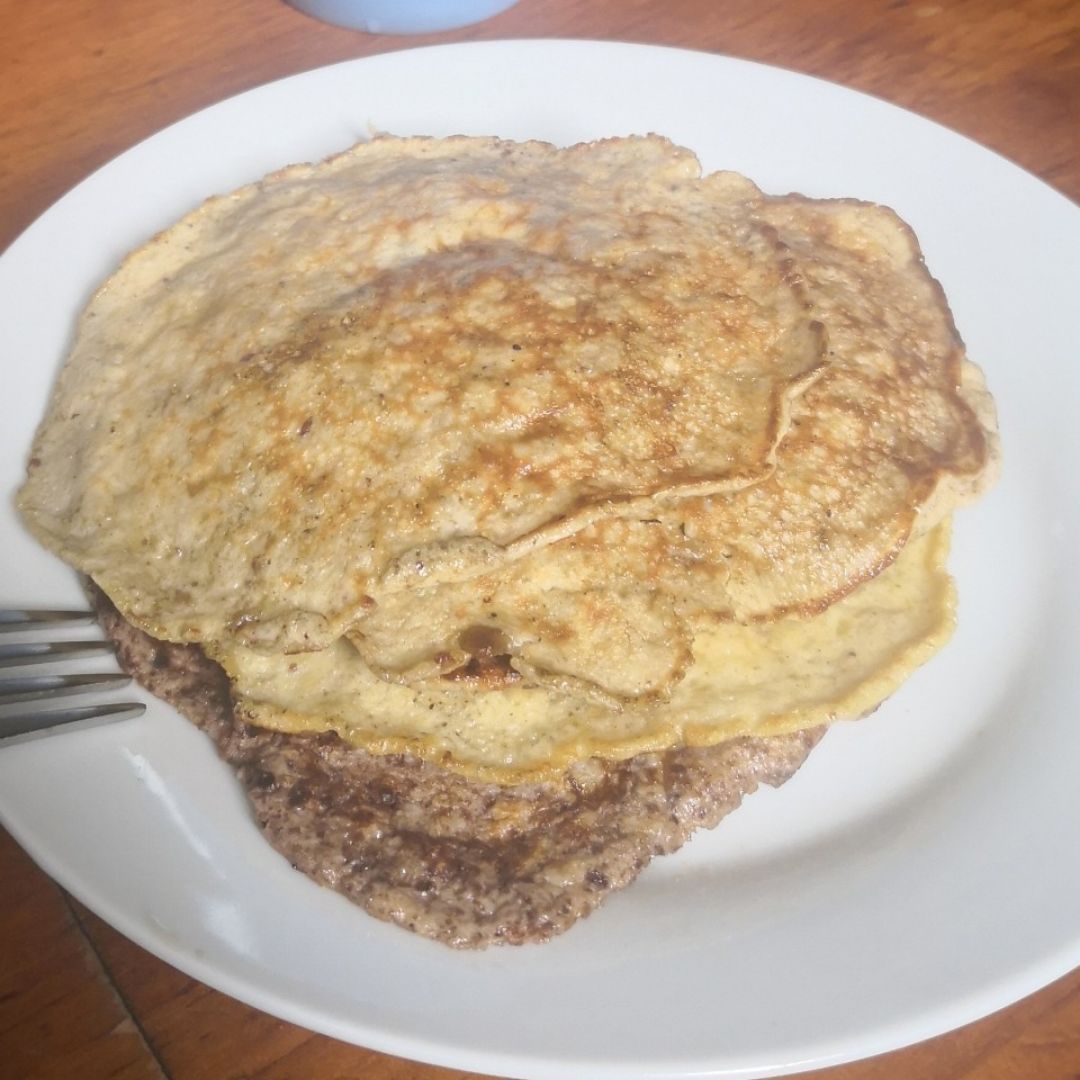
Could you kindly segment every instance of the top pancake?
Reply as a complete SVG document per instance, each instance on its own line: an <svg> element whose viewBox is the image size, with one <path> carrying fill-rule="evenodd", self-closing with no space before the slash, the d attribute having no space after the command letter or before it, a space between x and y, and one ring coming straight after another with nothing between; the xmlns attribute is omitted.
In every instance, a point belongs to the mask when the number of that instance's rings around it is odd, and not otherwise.
<svg viewBox="0 0 1080 1080"><path fill-rule="evenodd" d="M504 678L618 705L668 695L688 671L695 635L718 620L761 621L791 613L811 617L882 572L913 538L926 533L958 505L972 501L994 480L999 455L993 406L978 368L966 358L939 285L927 272L914 234L890 209L848 200L821 201L788 196L760 199L746 209L761 227L772 230L815 320L824 325L828 346L826 367L812 385L791 404L791 424L777 450L775 471L758 483L728 494L657 500L649 512L603 519L560 541L466 582L426 583L408 593L381 595L349 637L368 665L388 678L416 685L469 674L493 647L505 656Z"/></svg>
<svg viewBox="0 0 1080 1080"><path fill-rule="evenodd" d="M174 640L231 640L274 652L324 648L364 617L374 598L437 582L466 581L612 517L651 515L657 503L738 491L770 475L796 399L825 369L825 336L774 228L751 210L763 199L752 183L727 172L702 178L694 155L652 136L564 149L486 139L378 139L315 166L295 166L202 207L131 256L90 303L37 439L19 506L38 537L102 586L127 617L156 636Z"/></svg>

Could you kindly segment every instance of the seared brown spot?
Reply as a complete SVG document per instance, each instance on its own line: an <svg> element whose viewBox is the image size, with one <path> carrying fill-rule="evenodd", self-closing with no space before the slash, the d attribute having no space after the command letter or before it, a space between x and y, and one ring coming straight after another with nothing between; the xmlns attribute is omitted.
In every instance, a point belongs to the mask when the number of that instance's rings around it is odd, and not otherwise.
<svg viewBox="0 0 1080 1080"><path fill-rule="evenodd" d="M511 666L511 641L497 626L473 625L460 632L457 642L458 646L470 656L465 663L443 675L444 679L454 682L469 682L486 689L496 689L520 681L520 675ZM444 663L451 658L442 652L437 659L441 658Z"/></svg>
<svg viewBox="0 0 1080 1080"><path fill-rule="evenodd" d="M497 628L483 625L473 625L462 631L458 637L458 644L463 650L477 657L486 658L505 654L510 651L511 643L506 634Z"/></svg>
<svg viewBox="0 0 1080 1080"><path fill-rule="evenodd" d="M442 675L447 681L473 683L479 688L492 689L512 685L520 680L520 674L511 667L511 657L507 655L488 655L473 656L464 664Z"/></svg>

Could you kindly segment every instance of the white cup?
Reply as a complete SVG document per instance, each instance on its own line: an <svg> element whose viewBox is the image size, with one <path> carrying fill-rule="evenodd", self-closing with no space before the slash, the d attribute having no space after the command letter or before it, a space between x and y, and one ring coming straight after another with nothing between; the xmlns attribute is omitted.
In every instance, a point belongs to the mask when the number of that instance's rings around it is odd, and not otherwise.
<svg viewBox="0 0 1080 1080"><path fill-rule="evenodd" d="M320 20L346 27L373 33L407 34L443 31L479 22L513 6L516 0L286 0L294 7Z"/></svg>

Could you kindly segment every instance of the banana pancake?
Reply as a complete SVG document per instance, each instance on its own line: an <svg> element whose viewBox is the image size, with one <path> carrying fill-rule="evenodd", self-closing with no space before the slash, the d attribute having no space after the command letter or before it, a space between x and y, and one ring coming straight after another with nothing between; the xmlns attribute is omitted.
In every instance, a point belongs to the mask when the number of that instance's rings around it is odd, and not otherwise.
<svg viewBox="0 0 1080 1080"><path fill-rule="evenodd" d="M33 533L86 576L125 667L210 734L240 777L268 839L298 867L381 917L455 946L543 940L566 928L660 855L717 821L760 783L780 783L797 769L829 723L870 713L950 637L956 600L946 566L950 515L993 483L999 455L993 403L910 230L890 209L854 201L767 196L734 172L703 174L692 153L651 135L560 148L492 139L376 139L316 165L294 166L202 206L131 255L90 301L35 441L18 505Z"/></svg>
<svg viewBox="0 0 1080 1080"><path fill-rule="evenodd" d="M90 302L36 441L19 507L41 540L102 585L130 619L161 638L237 642L274 652L326 647L363 616L372 598L431 580L468 578L613 514L639 513L662 496L735 490L766 476L788 423L789 404L822 369L824 340L773 236L744 212L758 189L733 173L702 177L694 155L658 138L613 140L562 150L545 144L458 139L375 139L316 166L296 166L203 206L132 254Z"/></svg>
<svg viewBox="0 0 1080 1080"><path fill-rule="evenodd" d="M698 632L686 673L667 697L619 705L521 681L483 684L480 678L447 679L421 686L396 683L374 675L346 639L324 650L278 658L235 645L212 653L230 677L237 715L256 726L286 731L333 730L351 744L381 753L406 752L475 778L510 784L547 777L594 755L609 761L685 745L713 745L741 735L773 735L817 726L871 711L947 641L954 627L955 596L945 565L949 545L946 524L911 543L889 568L816 616L791 615L765 623L716 622Z"/></svg>
<svg viewBox="0 0 1080 1080"><path fill-rule="evenodd" d="M201 641L228 669L261 722L284 728L330 726L367 746L398 737L469 762L437 707L387 730L371 724L371 694L325 699L266 694L301 670L340 673L357 660L372 678L445 697L446 681L537 690L556 699L550 714L598 717L597 746L635 745L643 729L611 739L623 709L636 714L672 700L718 623L820 611L892 562L913 533L926 530L987 484L996 458L992 410L910 231L890 211L858 202L770 198L731 172L702 177L692 154L652 136L561 149L487 139L376 140L316 166L294 167L204 206L130 257L91 303L37 440L19 506L37 535L103 586L128 618L159 637ZM529 760L581 737L563 730L537 739L525 723L520 747L502 740L500 760ZM684 721L646 725L653 735L684 730ZM394 692L371 683L374 701Z"/></svg>
<svg viewBox="0 0 1080 1080"><path fill-rule="evenodd" d="M967 359L940 287L928 273L911 230L886 208L846 200L816 201L792 196L759 200L751 213L775 232L815 318L826 328L828 364L817 380L791 404L792 424L777 450L776 470L761 482L725 496L659 500L646 516L603 519L574 535L474 581L424 585L412 594L383 595L349 636L369 668L405 683L430 682L476 661L476 645L497 639L508 660L508 676L591 698L626 702L669 694L684 675L695 635L719 619L763 620L795 611L813 615L889 565L912 537L926 533L958 506L974 501L996 478L999 454L993 405L979 369Z"/></svg>

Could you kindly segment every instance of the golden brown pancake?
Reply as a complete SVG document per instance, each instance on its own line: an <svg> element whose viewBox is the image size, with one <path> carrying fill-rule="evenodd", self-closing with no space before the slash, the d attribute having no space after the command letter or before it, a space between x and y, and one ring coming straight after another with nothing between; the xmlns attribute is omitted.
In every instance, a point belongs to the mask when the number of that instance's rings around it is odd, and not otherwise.
<svg viewBox="0 0 1080 1080"><path fill-rule="evenodd" d="M129 257L90 303L39 436L19 506L39 537L104 587L130 619L162 638L237 641L268 650L324 648L364 616L368 599L433 581L468 578L613 514L636 514L663 496L736 490L767 475L787 426L790 403L822 369L824 340L769 231L744 212L757 189L732 173L702 178L694 156L659 138L614 140L560 151L546 144L462 139L376 139L317 166L296 166L203 206Z"/></svg>
<svg viewBox="0 0 1080 1080"><path fill-rule="evenodd" d="M38 436L19 506L36 534L104 588L126 618L159 638L197 642L228 671L243 716L270 729L335 732L369 751L410 753L501 783L564 768L569 762L810 727L871 708L944 641L953 615L940 522L989 483L997 460L993 408L910 231L890 210L864 203L768 197L733 172L704 176L691 153L652 135L566 148L483 139L377 139L315 166L295 166L201 207L130 257L92 300Z"/></svg>
<svg viewBox="0 0 1080 1080"><path fill-rule="evenodd" d="M238 717L259 727L294 732L334 731L350 744L379 753L407 753L489 782L514 783L549 777L578 761L593 757L614 760L685 745L712 746L743 735L768 736L806 729L870 712L947 641L953 629L955 598L945 564L948 548L947 528L943 525L909 545L893 565L825 611L811 618L794 615L764 623L716 622L695 636L693 661L668 697L623 706L521 681L489 690L466 678L405 686L376 676L344 638L327 649L280 657L236 646L214 653L230 677Z"/></svg>
<svg viewBox="0 0 1080 1080"><path fill-rule="evenodd" d="M543 940L564 929L699 827L713 825L759 783L783 783L833 721L868 714L949 637L956 597L945 567L949 515L991 483L999 458L993 405L910 230L888 209L860 202L767 196L733 172L703 176L693 154L652 135L568 148L484 139L377 139L317 165L292 167L201 207L130 256L90 302L35 443L19 506L36 536L96 582L93 592L125 667L210 733L244 785L265 836L299 868L381 917L455 946Z"/></svg>
<svg viewBox="0 0 1080 1080"><path fill-rule="evenodd" d="M966 358L939 285L928 275L912 231L886 208L846 200L816 201L793 197L760 199L752 213L772 230L828 339L827 366L818 379L792 403L792 424L778 449L776 470L761 482L725 496L658 500L646 516L609 517L478 580L421 586L416 594L383 595L350 637L369 667L409 684L439 677L470 664L469 627L499 631L514 670L536 684L560 684L581 694L627 702L668 692L685 674L694 634L717 619L762 620L788 613L813 615L889 565L912 536L928 532L956 507L975 500L997 475L998 445L993 407L978 368Z"/></svg>

